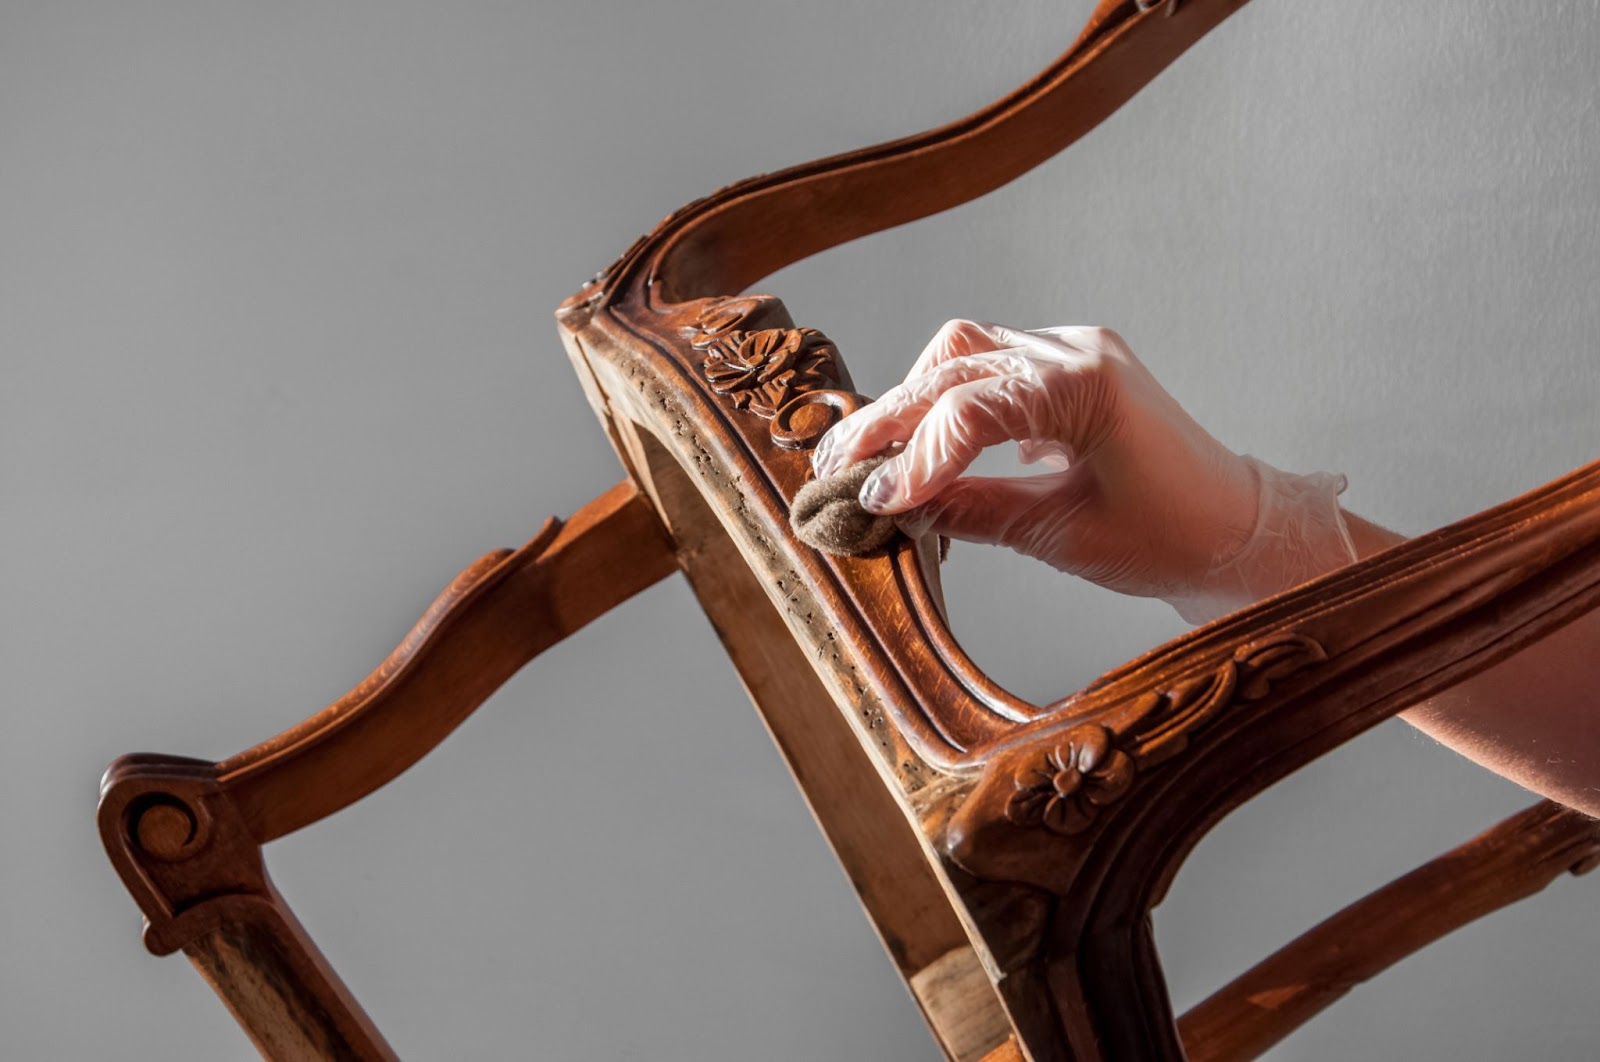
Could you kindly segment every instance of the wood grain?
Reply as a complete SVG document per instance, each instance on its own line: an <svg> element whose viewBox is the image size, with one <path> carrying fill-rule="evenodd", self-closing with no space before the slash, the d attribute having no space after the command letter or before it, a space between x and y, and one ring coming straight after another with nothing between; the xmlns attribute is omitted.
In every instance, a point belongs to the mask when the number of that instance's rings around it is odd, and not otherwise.
<svg viewBox="0 0 1600 1062"><path fill-rule="evenodd" d="M953 949L910 977L909 986L923 1008L947 1057L956 1062L972 1062L990 1057L995 1050L1007 1044L1014 1044L1011 1026L1003 1009L992 1004L994 997L987 973L973 948L964 946Z"/></svg>
<svg viewBox="0 0 1600 1062"><path fill-rule="evenodd" d="M676 570L670 548L654 514L626 481L597 498L564 523L552 521L519 550L493 552L470 567L449 586L390 657L347 695L298 726L218 764L219 779L245 815L261 844L327 816L387 783L432 749L526 662L619 603Z"/></svg>
<svg viewBox="0 0 1600 1062"><path fill-rule="evenodd" d="M967 939L906 806L898 802L863 743L813 669L721 525L673 459L652 438L635 438L632 448L677 543L679 561L724 648L897 967L908 977L954 948L966 946Z"/></svg>
<svg viewBox="0 0 1600 1062"><path fill-rule="evenodd" d="M331 969L281 899L261 900L253 897L231 899L215 930L194 939L183 949L265 1058L286 1062L395 1060L399 1059Z"/></svg>
<svg viewBox="0 0 1600 1062"><path fill-rule="evenodd" d="M385 662L348 694L298 726L222 763L153 754L126 755L110 766L102 784L99 820L102 844L146 918L145 944L156 955L184 949L267 1059L391 1059L395 1057L353 996L329 967L271 883L262 860L261 844L338 811L387 782L431 750L527 660L626 598L677 569L674 555L653 510L627 482L600 496L564 524L552 521L522 549L489 553L455 579Z"/></svg>
<svg viewBox="0 0 1600 1062"><path fill-rule="evenodd" d="M1469 922L1540 891L1561 875L1591 871L1600 859L1600 822L1544 801L1507 820L1338 912L1219 990L1185 1014L1179 1026L1190 1062L1236 1062L1257 1058L1321 1010L1394 963Z"/></svg>
<svg viewBox="0 0 1600 1062"><path fill-rule="evenodd" d="M1003 184L1077 140L1242 4L1245 0L1101 0L1079 39L1045 72L990 107L936 130L737 183L677 210L557 310L572 365L630 479L517 551L489 554L456 579L392 656L348 695L296 728L221 763L142 754L117 761L104 782L99 825L109 855L146 917L151 951L186 950L269 1058L393 1057L270 885L259 846L361 799L418 761L535 653L674 570L683 569L901 973L950 1058L994 1062L1183 1062L1185 1054L1152 938L1149 913L1196 842L1228 812L1290 772L1420 699L1491 665L1600 604L1600 464L1239 612L1156 649L1049 705L1032 705L996 685L962 651L943 616L935 548L900 537L876 555L827 558L798 543L788 527L790 501L809 475L808 451L830 424L868 399L854 392L843 354L813 323L797 324L777 297L745 292L760 277L831 246L960 204ZM1196 1059L1249 1058L1369 975L1479 913L1533 892L1565 868L1593 861L1593 823L1541 806L1331 918L1198 1008L1184 1025Z"/></svg>

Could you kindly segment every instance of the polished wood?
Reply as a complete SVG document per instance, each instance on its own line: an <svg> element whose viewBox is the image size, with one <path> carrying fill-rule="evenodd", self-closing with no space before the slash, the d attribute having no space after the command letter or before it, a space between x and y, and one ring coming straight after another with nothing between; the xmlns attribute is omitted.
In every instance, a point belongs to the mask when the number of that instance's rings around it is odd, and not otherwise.
<svg viewBox="0 0 1600 1062"><path fill-rule="evenodd" d="M473 710L535 655L674 570L672 555L653 511L640 500L635 486L624 481L562 523L552 520L520 550L489 553L457 577L396 649L380 666L350 693L300 725L217 765L220 781L243 812L256 839L262 844L331 814L391 780L443 740Z"/></svg>
<svg viewBox="0 0 1600 1062"><path fill-rule="evenodd" d="M1542 805L1335 916L1207 1002L1180 1027L1171 1012L1149 919L1187 853L1223 816L1285 775L1404 708L1493 664L1600 604L1600 464L1197 629L1044 706L999 688L963 652L944 618L936 548L901 538L869 557L825 557L797 542L788 525L790 502L809 476L809 450L831 424L862 404L839 350L820 330L795 323L779 298L745 291L764 275L836 244L951 207L1001 185L1080 138L1245 0L1102 0L1078 41L1040 76L985 110L938 130L738 183L672 213L557 311L571 363L629 480L513 554L492 554L464 573L394 655L350 695L293 730L221 763L141 755L112 765L100 811L106 848L147 918L146 943L157 952L186 949L269 1058L390 1056L267 881L259 846L369 794L419 759L533 654L673 570L683 570L942 1049L961 1062L1181 1062L1188 1039L1196 1058L1248 1058L1335 999L1348 978L1369 976L1452 928L1594 860L1592 822Z"/></svg>
<svg viewBox="0 0 1600 1062"><path fill-rule="evenodd" d="M1190 1062L1229 1062L1257 1058L1322 1009L1399 960L1469 922L1540 891L1564 873L1584 874L1600 865L1600 822L1547 801L1525 810L1331 916L1197 1005L1178 1023Z"/></svg>
<svg viewBox="0 0 1600 1062"><path fill-rule="evenodd" d="M986 108L939 129L742 182L683 208L649 238L660 298L676 302L740 292L784 266L850 240L955 207L995 189L1049 159L1094 128L1246 0L1168 0L1146 8L1130 0L1101 0L1079 38L1058 60L1021 88ZM619 270L626 273L646 256L630 254Z"/></svg>
<svg viewBox="0 0 1600 1062"><path fill-rule="evenodd" d="M342 809L398 775L432 749L528 660L620 602L676 570L674 555L652 509L630 482L602 494L567 522L551 521L522 549L494 551L469 567L448 586L394 652L349 694L301 724L239 755L217 762L142 753L121 757L105 772L98 824L107 853L145 916L144 943L156 955L184 950L266 1057L273 1059L392 1059L393 1054L345 986L326 963L270 881L262 859L262 844Z"/></svg>
<svg viewBox="0 0 1600 1062"><path fill-rule="evenodd" d="M1104 4L1075 48L1040 78L992 108L944 130L735 185L674 213L561 310L560 318L589 398L613 438L651 434L693 478L870 752L934 842L980 956L1029 1059L1180 1059L1184 1054L1149 931L1149 913L1192 846L1228 811L1289 772L1397 711L1500 660L1594 606L1600 594L1600 465L1582 469L1545 488L1196 631L1047 706L1028 705L988 681L948 634L928 560L904 541L880 558L829 558L796 546L786 527L788 504L808 475L806 450L829 424L860 405L839 351L822 333L793 321L777 297L741 293L764 274L820 249L947 206L1033 164L1037 144L1064 147L1237 4L1197 2L1156 7ZM1026 885L1049 898L1035 937L999 942L1004 921L977 917L979 888Z"/></svg>

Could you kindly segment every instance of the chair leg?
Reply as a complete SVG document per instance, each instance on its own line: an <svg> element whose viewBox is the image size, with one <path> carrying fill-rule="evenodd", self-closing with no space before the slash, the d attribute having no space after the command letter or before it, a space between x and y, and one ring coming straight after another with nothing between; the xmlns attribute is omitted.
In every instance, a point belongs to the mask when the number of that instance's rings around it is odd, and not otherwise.
<svg viewBox="0 0 1600 1062"><path fill-rule="evenodd" d="M385 1062L397 1057L327 963L267 877L260 850L240 812L220 786L214 763L181 757L142 754L120 758L106 774L100 808L100 824L107 851L147 919L143 942L157 956L182 949L220 996L264 1057L275 1061L329 1059Z"/></svg>
<svg viewBox="0 0 1600 1062"><path fill-rule="evenodd" d="M222 902L219 927L185 946L185 954L222 999L265 1059L347 1060L395 1059L395 1054L281 899L275 896L268 901L247 896Z"/></svg>
<svg viewBox="0 0 1600 1062"><path fill-rule="evenodd" d="M1479 917L1533 895L1564 874L1583 874L1600 867L1600 821L1544 800L1339 911L1204 1000L1183 1017L1178 1025L1190 1062L1244 1062L1255 1059L1348 992L1404 958Z"/></svg>
<svg viewBox="0 0 1600 1062"><path fill-rule="evenodd" d="M308 1059L393 1060L396 1056L317 949L267 877L260 846L333 813L389 782L426 754L531 657L676 569L674 551L648 502L626 481L589 504L565 524L553 520L521 550L489 553L453 582L384 663L345 697L293 729L221 763L148 753L124 756L110 766L102 783L98 825L108 855L146 918L144 944L158 956L182 949L228 1006L265 1058L277 1061Z"/></svg>

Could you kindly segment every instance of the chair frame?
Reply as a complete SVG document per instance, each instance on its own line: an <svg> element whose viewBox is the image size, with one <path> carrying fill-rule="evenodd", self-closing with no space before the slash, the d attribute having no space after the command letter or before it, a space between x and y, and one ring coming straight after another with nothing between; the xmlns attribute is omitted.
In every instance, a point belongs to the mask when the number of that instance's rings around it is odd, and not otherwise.
<svg viewBox="0 0 1600 1062"><path fill-rule="evenodd" d="M186 953L268 1059L396 1057L296 920L266 874L260 847L370 794L425 755L530 658L675 570L687 577L895 962L949 1058L1050 1062L1253 1059L1357 983L1459 925L1600 862L1600 823L1544 801L1337 914L1175 1020L1148 918L1189 851L1225 814L1285 775L1409 705L1494 664L1600 603L1600 461L1523 496L1191 631L1047 707L1029 704L1000 689L963 652L947 629L932 544L901 538L873 557L826 557L796 542L788 527L788 502L809 476L808 451L834 421L862 404L836 347L817 329L798 327L775 296L743 294L768 273L834 245L955 206L1012 180L1089 131L1245 0L1102 0L1078 41L1035 80L975 115L928 133L746 180L675 211L557 311L571 361L628 477L563 523L552 521L521 549L489 553L455 579L381 667L343 698L293 729L220 763L144 753L116 760L103 782L98 823L107 852L146 917L145 944L155 954Z"/></svg>

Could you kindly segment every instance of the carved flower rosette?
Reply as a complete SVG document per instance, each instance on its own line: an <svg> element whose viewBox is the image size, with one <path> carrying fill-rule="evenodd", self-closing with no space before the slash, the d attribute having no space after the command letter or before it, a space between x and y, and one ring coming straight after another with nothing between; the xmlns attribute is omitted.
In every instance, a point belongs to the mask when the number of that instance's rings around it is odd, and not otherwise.
<svg viewBox="0 0 1600 1062"><path fill-rule="evenodd" d="M947 826L946 845L956 861L970 872L999 879L1046 881L1063 866L1061 848L1013 847L1003 841L987 840L1017 829L1042 831L1077 843L1147 775L1188 750L1191 739L1237 705L1266 698L1278 682L1327 660L1327 653L1316 640L1299 632L1285 631L1244 644L1208 668L1108 708L1098 719L1073 722L995 757Z"/></svg>
<svg viewBox="0 0 1600 1062"><path fill-rule="evenodd" d="M1020 826L1040 825L1063 836L1081 833L1093 823L1099 808L1118 800L1131 786L1134 776L1134 759L1113 744L1114 734L1104 726L1089 724L1069 729L1061 743L1016 770L1012 778L1016 790L1006 805L1006 818Z"/></svg>

